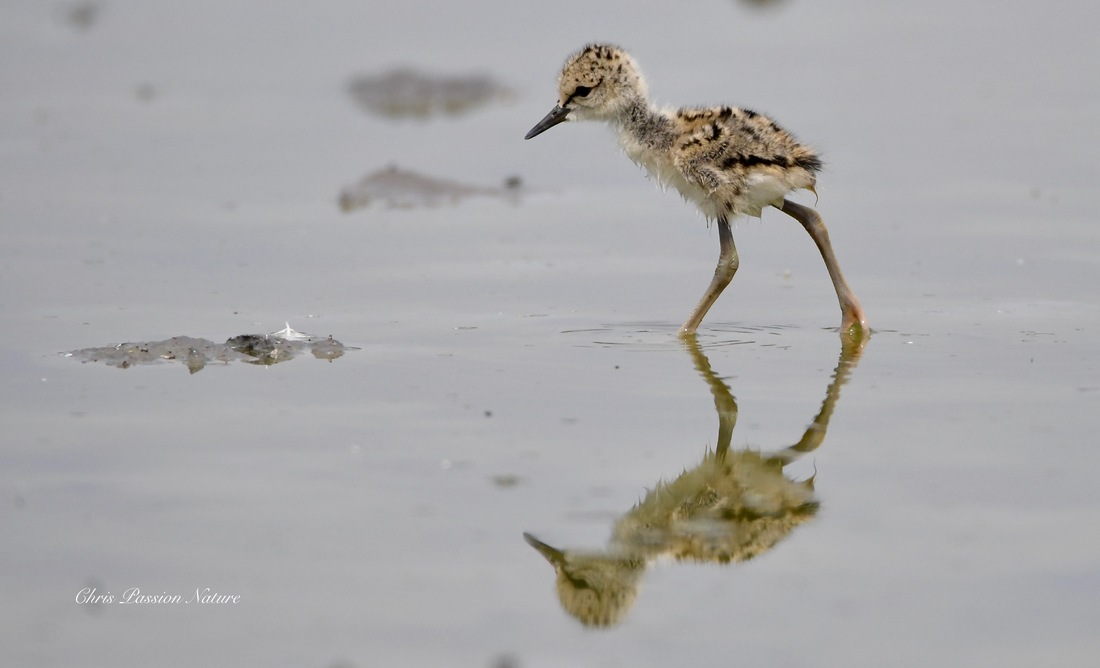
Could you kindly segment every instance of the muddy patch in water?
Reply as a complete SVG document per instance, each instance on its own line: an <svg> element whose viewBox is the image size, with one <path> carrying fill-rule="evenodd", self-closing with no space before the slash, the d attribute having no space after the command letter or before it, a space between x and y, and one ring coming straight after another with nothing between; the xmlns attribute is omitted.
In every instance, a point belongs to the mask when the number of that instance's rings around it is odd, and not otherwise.
<svg viewBox="0 0 1100 668"><path fill-rule="evenodd" d="M88 348L62 353L67 357L79 359L84 363L97 362L124 369L137 365L146 365L167 362L179 362L185 365L192 374L202 370L210 362L228 363L234 361L267 366L290 360L304 352L308 352L318 359L333 360L343 356L344 352L352 349L331 337L317 337L293 330L288 323L286 329L269 334L245 334L232 337L221 343L205 339L186 336L178 336L155 342L127 342L109 346Z"/></svg>
<svg viewBox="0 0 1100 668"><path fill-rule="evenodd" d="M358 105L366 112L389 118L417 118L424 119L441 115L455 116L464 114L492 103L510 101L514 96L511 90L488 75L479 74L455 76L425 74L409 68L398 68L379 74L355 76L348 85L349 92Z"/></svg>
<svg viewBox="0 0 1100 668"><path fill-rule="evenodd" d="M77 2L59 8L59 21L80 32L88 31L100 20L102 7L98 2Z"/></svg>
<svg viewBox="0 0 1100 668"><path fill-rule="evenodd" d="M368 175L356 184L344 188L339 197L340 208L345 212L372 206L376 204L384 208L396 208L403 209L452 205L466 198L478 196L485 197L500 197L515 201L523 190L522 180L515 176L507 178L500 187L479 186L425 175L391 165Z"/></svg>

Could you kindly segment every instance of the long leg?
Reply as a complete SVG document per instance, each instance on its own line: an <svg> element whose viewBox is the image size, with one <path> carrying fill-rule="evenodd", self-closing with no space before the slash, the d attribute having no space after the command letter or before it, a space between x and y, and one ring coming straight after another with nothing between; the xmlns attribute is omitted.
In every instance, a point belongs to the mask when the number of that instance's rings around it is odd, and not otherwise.
<svg viewBox="0 0 1100 668"><path fill-rule="evenodd" d="M680 333L684 335L694 334L702 320L713 304L732 279L738 268L739 260L728 219L722 216L717 221L720 243L720 255L712 281L690 317L681 328Z"/></svg>
<svg viewBox="0 0 1100 668"><path fill-rule="evenodd" d="M836 292L842 312L841 334L858 337L866 336L869 332L865 314L858 300L846 282L842 274L836 257L831 245L826 227L820 216L815 210L784 199L780 210L799 221L810 235L817 246L825 263Z"/></svg>

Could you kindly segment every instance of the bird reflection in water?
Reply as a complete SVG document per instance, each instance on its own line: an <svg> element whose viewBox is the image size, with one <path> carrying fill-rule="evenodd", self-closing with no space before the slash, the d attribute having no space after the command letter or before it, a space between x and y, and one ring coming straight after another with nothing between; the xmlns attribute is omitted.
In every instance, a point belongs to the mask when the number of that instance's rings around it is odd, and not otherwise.
<svg viewBox="0 0 1100 668"><path fill-rule="evenodd" d="M822 444L842 386L846 383L862 352L863 344L844 346L820 410L798 443L770 454L752 450L730 450L730 444L739 409L729 387L715 374L694 335L683 338L694 365L710 387L720 421L716 449L706 452L701 463L670 482L658 482L642 501L616 522L608 545L603 551L581 551L557 549L526 532L523 538L555 567L558 595L564 609L588 627L605 627L617 624L633 604L642 575L650 562L665 556L685 561L727 564L750 559L770 550L796 527L814 518L820 505L814 493L813 479L793 480L784 473L784 467Z"/></svg>

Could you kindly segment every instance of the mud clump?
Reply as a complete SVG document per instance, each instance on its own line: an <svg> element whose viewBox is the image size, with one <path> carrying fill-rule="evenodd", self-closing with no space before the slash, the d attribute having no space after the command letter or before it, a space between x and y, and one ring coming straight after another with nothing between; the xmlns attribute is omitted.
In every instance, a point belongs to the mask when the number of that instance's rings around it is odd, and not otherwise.
<svg viewBox="0 0 1100 668"><path fill-rule="evenodd" d="M514 96L510 90L487 75L442 76L430 75L407 68L397 68L380 74L357 76L349 82L348 89L353 99L366 112L392 119L403 118L425 119L436 116L445 115L455 116L464 114L492 103L510 100Z"/></svg>
<svg viewBox="0 0 1100 668"><path fill-rule="evenodd" d="M67 357L79 359L83 363L94 362L125 369L138 365L148 365L174 361L184 364L193 375L212 362L226 364L234 361L267 366L287 361L307 350L316 358L330 361L340 357L348 350L354 350L331 337L316 337L295 331L288 324L286 329L270 334L248 334L231 337L223 343L186 336L178 336L155 342L129 342L103 347L88 348L62 353Z"/></svg>
<svg viewBox="0 0 1100 668"><path fill-rule="evenodd" d="M464 199L472 197L493 197L514 200L523 192L523 184L519 177L513 176L506 179L500 187L479 186L423 175L414 171L402 169L392 165L367 175L357 183L342 190L339 199L339 206L345 213L377 204L384 208L408 209L456 204Z"/></svg>

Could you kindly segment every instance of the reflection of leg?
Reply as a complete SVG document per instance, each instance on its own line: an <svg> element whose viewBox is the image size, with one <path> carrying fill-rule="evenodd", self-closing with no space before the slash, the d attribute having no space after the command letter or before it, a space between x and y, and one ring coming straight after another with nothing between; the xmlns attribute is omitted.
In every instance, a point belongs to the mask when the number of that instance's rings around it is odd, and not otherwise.
<svg viewBox="0 0 1100 668"><path fill-rule="evenodd" d="M730 445L738 414L737 403L728 386L715 374L710 365L709 360L703 352L694 334L685 334L682 339L686 348L691 356L695 368L704 378L709 386L715 402L715 406L719 419L719 426L718 439L716 445L716 457L720 460L725 457Z"/></svg>
<svg viewBox="0 0 1100 668"><path fill-rule="evenodd" d="M863 345L842 345L841 353L830 384L826 391L826 396L818 413L804 433L799 442L777 453L786 465L804 454L816 450L824 440L831 416L839 399L841 387L848 381L862 354Z"/></svg>
<svg viewBox="0 0 1100 668"><path fill-rule="evenodd" d="M825 263L838 298L842 312L841 334L848 334L855 326L859 331L853 333L858 336L865 336L869 331L864 312L858 300L844 279L830 241L826 227L818 213L814 210L785 199L780 210L799 221L810 235L817 246Z"/></svg>
<svg viewBox="0 0 1100 668"><path fill-rule="evenodd" d="M682 334L693 334L715 301L732 279L738 268L739 260L733 240L729 221L724 217L719 217L717 223L720 240L720 255L712 281L690 317L680 330Z"/></svg>

